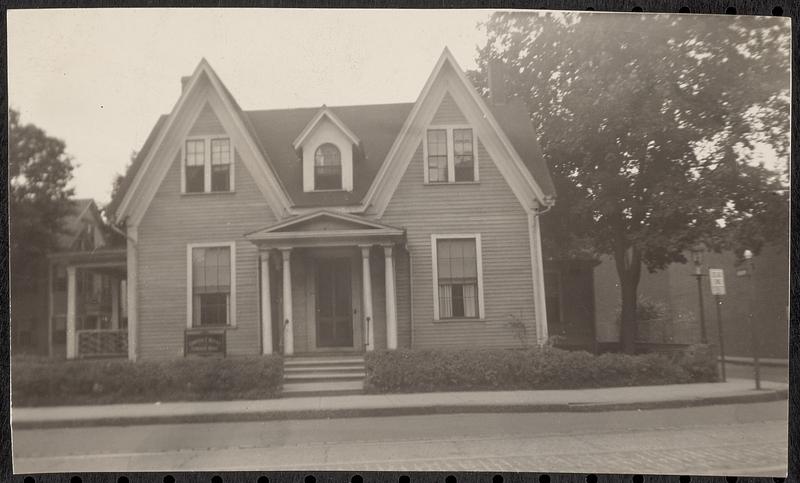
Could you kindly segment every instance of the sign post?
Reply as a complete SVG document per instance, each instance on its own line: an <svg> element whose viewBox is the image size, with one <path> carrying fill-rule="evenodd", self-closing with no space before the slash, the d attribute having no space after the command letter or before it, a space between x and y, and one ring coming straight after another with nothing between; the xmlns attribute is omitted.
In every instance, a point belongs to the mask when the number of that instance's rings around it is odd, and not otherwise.
<svg viewBox="0 0 800 483"><path fill-rule="evenodd" d="M744 255L746 266L737 271L737 276L742 276L747 278L748 290L748 316L751 333L751 338L754 372L755 386L757 391L761 389L760 376L760 363L758 353L759 348L758 331L755 325L754 318L754 298L752 277L755 267L752 259L754 254L749 250L745 250Z"/></svg>
<svg viewBox="0 0 800 483"><path fill-rule="evenodd" d="M721 378L723 382L726 382L725 359L722 320L721 315L722 296L726 294L725 288L724 271L721 269L709 269L709 277L711 289L711 293L715 296L715 301L717 320L721 367Z"/></svg>

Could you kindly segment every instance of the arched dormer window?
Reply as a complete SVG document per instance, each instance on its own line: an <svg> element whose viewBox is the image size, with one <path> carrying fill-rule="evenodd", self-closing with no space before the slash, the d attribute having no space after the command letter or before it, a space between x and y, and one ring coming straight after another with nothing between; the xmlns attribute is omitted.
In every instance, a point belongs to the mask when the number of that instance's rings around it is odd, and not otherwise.
<svg viewBox="0 0 800 483"><path fill-rule="evenodd" d="M314 160L314 185L316 190L335 190L342 189L342 171L341 154L339 148L333 144L329 143L325 143L318 147L315 153Z"/></svg>

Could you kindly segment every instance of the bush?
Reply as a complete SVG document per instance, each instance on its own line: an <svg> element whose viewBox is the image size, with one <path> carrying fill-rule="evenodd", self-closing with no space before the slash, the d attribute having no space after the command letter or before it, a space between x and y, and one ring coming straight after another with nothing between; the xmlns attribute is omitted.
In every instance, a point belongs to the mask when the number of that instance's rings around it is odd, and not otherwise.
<svg viewBox="0 0 800 483"><path fill-rule="evenodd" d="M203 358L188 358L164 361L90 360L71 361L24 358L13 358L11 365L12 389L12 403L19 406L77 405L172 401L221 400L270 398L280 395L283 373L282 357L278 356L259 357Z"/></svg>
<svg viewBox="0 0 800 483"><path fill-rule="evenodd" d="M388 393L479 390L560 389L669 384L711 381L716 379L715 365L709 354L698 348L673 357L657 354L633 355L609 353L597 356L583 351L570 351L547 347L521 351L507 350L472 349L402 350L367 353L365 391L372 393Z"/></svg>

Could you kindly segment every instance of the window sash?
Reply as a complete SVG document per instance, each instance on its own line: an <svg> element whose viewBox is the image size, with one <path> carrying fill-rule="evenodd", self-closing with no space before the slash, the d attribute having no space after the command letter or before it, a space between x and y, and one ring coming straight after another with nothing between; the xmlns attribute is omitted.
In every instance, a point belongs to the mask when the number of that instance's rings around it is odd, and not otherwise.
<svg viewBox="0 0 800 483"><path fill-rule="evenodd" d="M212 165L211 170L211 192L221 192L230 191L230 165L222 164L217 165Z"/></svg>
<svg viewBox="0 0 800 483"><path fill-rule="evenodd" d="M186 143L186 151L185 158L187 167L194 166L205 166L205 140L188 140Z"/></svg>
<svg viewBox="0 0 800 483"><path fill-rule="evenodd" d="M211 162L212 166L219 165L230 165L230 144L228 139L211 139Z"/></svg>
<svg viewBox="0 0 800 483"><path fill-rule="evenodd" d="M455 181L474 181L474 150L472 129L453 129L453 142Z"/></svg>
<svg viewBox="0 0 800 483"><path fill-rule="evenodd" d="M476 168L474 133L472 127L443 127L436 129L428 129L426 133L425 153L427 168L426 173L426 183L441 183L472 182L477 179Z"/></svg>
<svg viewBox="0 0 800 483"><path fill-rule="evenodd" d="M221 325L230 325L230 301L232 280L231 251L230 246L222 247L200 247L192 249L192 326Z"/></svg>
<svg viewBox="0 0 800 483"><path fill-rule="evenodd" d="M457 239L440 239L436 241L439 314L439 319L460 318L477 318L479 313L477 241L473 238L461 238Z"/></svg>

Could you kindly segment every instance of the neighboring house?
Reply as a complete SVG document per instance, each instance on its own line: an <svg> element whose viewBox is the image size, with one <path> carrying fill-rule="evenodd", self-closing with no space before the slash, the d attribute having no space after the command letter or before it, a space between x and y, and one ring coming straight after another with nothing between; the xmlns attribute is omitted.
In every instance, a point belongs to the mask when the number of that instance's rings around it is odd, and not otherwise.
<svg viewBox="0 0 800 483"><path fill-rule="evenodd" d="M47 355L53 347L58 354L60 342L62 348L65 337L66 293L67 273L65 267L56 261L71 253L89 253L105 249L108 243L108 238L104 229L104 223L93 199L77 199L70 214L64 220L64 232L58 235L58 250L48 257L48 263L42 264L40 272L33 289L20 290L13 293L12 318L12 349L15 354L29 353ZM82 273L77 290L81 295L101 292L102 285L108 283L104 276L99 274ZM83 306L78 312L83 315Z"/></svg>
<svg viewBox="0 0 800 483"><path fill-rule="evenodd" d="M126 232L127 251L104 259L76 258L70 266L103 265L127 279L126 346L131 360L182 357L196 353L222 353L229 356L281 353L286 355L348 353L397 348L504 347L532 346L547 341L547 324L538 212L553 203L554 189L525 106L516 100L487 102L479 96L446 48L415 103L243 111L205 59L190 77L182 79L182 92L171 114L160 117L123 184L124 195L115 217ZM67 357L82 357L79 344L68 341L76 329L72 308L67 313Z"/></svg>
<svg viewBox="0 0 800 483"><path fill-rule="evenodd" d="M784 359L788 358L789 302L789 240L764 247L761 253L753 259L755 268L750 289L748 278L736 275L744 266L738 263L735 255L730 252L704 254L702 286L706 337L709 343L718 346L719 338L715 300L709 289L708 268L723 269L727 295L721 297L720 313L722 317L723 341L726 356L751 357L753 349L753 332L748 315L752 304L760 357ZM637 340L648 345L692 344L701 342L700 305L694 265L690 262L683 264L671 264L666 269L652 273L643 268L639 288L639 300L661 307L662 316L639 323ZM601 350L613 348L619 343L619 324L618 320L620 296L618 278L613 260L604 257L594 272L594 297L597 302L596 321L597 346Z"/></svg>

